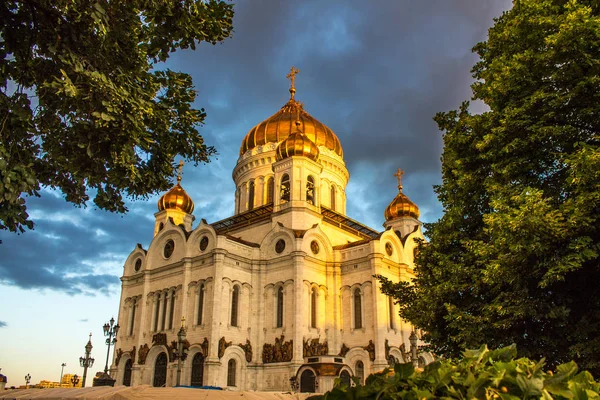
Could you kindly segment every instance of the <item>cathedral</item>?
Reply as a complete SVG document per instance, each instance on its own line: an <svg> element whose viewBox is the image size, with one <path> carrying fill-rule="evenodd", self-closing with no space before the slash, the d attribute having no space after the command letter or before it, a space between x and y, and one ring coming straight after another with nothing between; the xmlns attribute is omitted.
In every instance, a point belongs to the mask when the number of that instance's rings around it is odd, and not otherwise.
<svg viewBox="0 0 600 400"><path fill-rule="evenodd" d="M252 128L242 140L238 160L232 174L235 185L235 209L232 217L209 223L202 218L194 229L194 200L183 188L180 172L175 186L160 198L155 216L154 236L147 250L138 244L128 257L124 265L119 313L118 341L110 372L117 385L190 386L215 386L233 390L324 392L331 389L337 377L349 383L352 376L364 383L367 376L397 362L427 363L433 361L430 354L417 351L418 332L398 316L398 308L393 299L381 293L378 281L372 275L383 275L395 282L411 280L416 242L423 237L418 207L402 192L401 171L397 172L399 192L383 212L385 219L383 232L377 231L346 216L346 188L349 178L341 142L332 130L306 112L302 103L295 99L295 76L298 70L291 68L290 99L275 114Z"/></svg>

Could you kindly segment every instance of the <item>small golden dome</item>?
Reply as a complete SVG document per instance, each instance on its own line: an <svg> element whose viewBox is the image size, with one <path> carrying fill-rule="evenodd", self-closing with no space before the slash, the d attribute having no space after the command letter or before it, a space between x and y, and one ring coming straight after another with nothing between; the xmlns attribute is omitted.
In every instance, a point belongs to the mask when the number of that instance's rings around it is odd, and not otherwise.
<svg viewBox="0 0 600 400"><path fill-rule="evenodd" d="M418 220L420 213L418 206L410 200L407 196L402 193L402 187L401 178L404 173L402 170L398 169L397 173L394 175L398 177L398 185L399 193L394 199L388 206L385 211L384 214L386 221L401 217L412 217Z"/></svg>
<svg viewBox="0 0 600 400"><path fill-rule="evenodd" d="M182 187L180 183L181 181L181 175L178 175L177 180L177 184L160 198L158 202L158 208L160 212L166 209L173 209L181 211L191 215L194 209L194 203L192 199Z"/></svg>
<svg viewBox="0 0 600 400"><path fill-rule="evenodd" d="M291 134L276 147L276 160L279 161L292 156L304 156L316 162L319 156L319 149L307 136L300 131L300 122L296 121L297 131Z"/></svg>
<svg viewBox="0 0 600 400"><path fill-rule="evenodd" d="M331 129L308 114L303 108L302 104L291 98L277 113L257 125L248 132L242 143L240 150L240 156L253 148L270 143L277 143L283 141L295 131L295 122L299 112L302 132L317 146L324 146L333 151L342 158L343 156L343 150L338 138Z"/></svg>

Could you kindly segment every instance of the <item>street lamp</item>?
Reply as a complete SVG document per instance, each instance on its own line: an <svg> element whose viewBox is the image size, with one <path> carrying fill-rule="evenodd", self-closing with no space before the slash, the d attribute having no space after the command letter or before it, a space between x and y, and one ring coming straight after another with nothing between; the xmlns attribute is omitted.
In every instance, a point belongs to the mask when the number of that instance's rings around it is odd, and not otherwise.
<svg viewBox="0 0 600 400"><path fill-rule="evenodd" d="M114 324L115 322L114 318L111 318L110 323L105 323L103 327L104 335L107 336L106 343L108 347L107 354L106 363L104 371L106 375L108 372L108 364L110 349L111 345L115 344L117 341L116 337L119 329L118 321L116 325Z"/></svg>
<svg viewBox="0 0 600 400"><path fill-rule="evenodd" d="M25 378L26 386L27 389L28 387L28 386L31 380L31 376L29 373L23 378Z"/></svg>
<svg viewBox="0 0 600 400"><path fill-rule="evenodd" d="M184 346L186 339L185 319L183 316L181 322L181 327L177 335L178 339L178 350L176 355L175 355L178 361L177 369L176 382L176 386L180 386L181 374L181 365L182 361L186 359L186 353L184 349Z"/></svg>
<svg viewBox="0 0 600 400"><path fill-rule="evenodd" d="M414 329L413 329L409 337L410 346L411 360L412 364L416 367L418 366L417 349L417 344L418 338Z"/></svg>
<svg viewBox="0 0 600 400"><path fill-rule="evenodd" d="M92 333L90 333L88 342L85 347L85 357L81 357L79 358L81 367L83 367L84 368L82 384L82 387L85 387L85 385L87 374L87 370L92 367L95 360L93 360L95 359L90 357L92 348L91 339Z"/></svg>
<svg viewBox="0 0 600 400"><path fill-rule="evenodd" d="M76 387L80 380L77 374L76 374L71 378L71 382L73 385L73 387Z"/></svg>
<svg viewBox="0 0 600 400"><path fill-rule="evenodd" d="M62 384L63 371L65 366L67 365L66 363L62 363L61 366L61 373L59 383L59 385Z"/></svg>
<svg viewBox="0 0 600 400"><path fill-rule="evenodd" d="M107 338L106 343L108 347L105 367L104 372L100 377L96 377L93 382L93 386L114 386L115 380L111 378L108 372L108 363L110 351L110 347L117 342L117 338L116 338L119 328L118 322L116 325L114 318L111 318L110 323L105 323L103 326L104 334ZM90 352L91 350L91 342L90 345Z"/></svg>

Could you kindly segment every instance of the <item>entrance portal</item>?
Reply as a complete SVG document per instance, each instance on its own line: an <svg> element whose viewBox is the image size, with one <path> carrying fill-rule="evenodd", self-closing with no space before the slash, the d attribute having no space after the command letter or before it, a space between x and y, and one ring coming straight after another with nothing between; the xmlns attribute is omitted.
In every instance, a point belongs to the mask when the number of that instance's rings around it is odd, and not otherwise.
<svg viewBox="0 0 600 400"><path fill-rule="evenodd" d="M300 392L309 393L315 393L316 389L316 377L313 371L308 369L301 374L300 383Z"/></svg>
<svg viewBox="0 0 600 400"><path fill-rule="evenodd" d="M166 384L167 360L167 356L164 352L159 354L157 358L155 363L153 383L153 387L164 387Z"/></svg>

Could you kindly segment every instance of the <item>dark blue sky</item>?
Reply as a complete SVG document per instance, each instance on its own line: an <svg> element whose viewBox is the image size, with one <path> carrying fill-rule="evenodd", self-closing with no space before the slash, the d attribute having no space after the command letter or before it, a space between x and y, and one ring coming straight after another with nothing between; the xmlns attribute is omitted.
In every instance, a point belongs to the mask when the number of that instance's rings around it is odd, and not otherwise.
<svg viewBox="0 0 600 400"><path fill-rule="evenodd" d="M182 184L195 201L196 225L202 217L211 222L233 215L235 189L231 177L242 139L253 126L273 114L287 101L289 82L285 77L292 65L301 70L296 79L297 97L311 115L330 127L340 139L351 178L347 190L348 216L381 231L384 209L397 193L394 171L399 167L405 170L404 191L421 209L421 221L432 222L443 213L433 191L433 185L440 183L442 136L432 119L436 112L454 109L470 98L471 68L477 59L470 49L484 39L495 18L512 5L508 0L354 1L289 1L255 0L236 3L233 37L215 46L203 44L195 51L176 52L166 66L191 74L198 92L196 106L205 108L208 116L201 132L209 145L215 146L219 153L210 164L196 166L186 165ZM0 317L0 340L19 341L24 337L23 330L32 327L21 318L60 309L57 326L74 327L82 344L71 351L76 354L88 339L78 331L95 329L101 336L101 324L117 312L122 264L138 242L147 247L152 237L157 198L131 203L127 215L115 215L94 209L93 204L86 208L77 208L65 202L60 194L43 191L42 198L28 199L29 210L36 223L36 229L19 235L0 231L0 302L15 305ZM52 370L63 354L47 357ZM79 309L83 315L68 316L68 307ZM3 374L11 373L5 358ZM17 377L26 374L15 367ZM58 379L49 376L38 379Z"/></svg>

